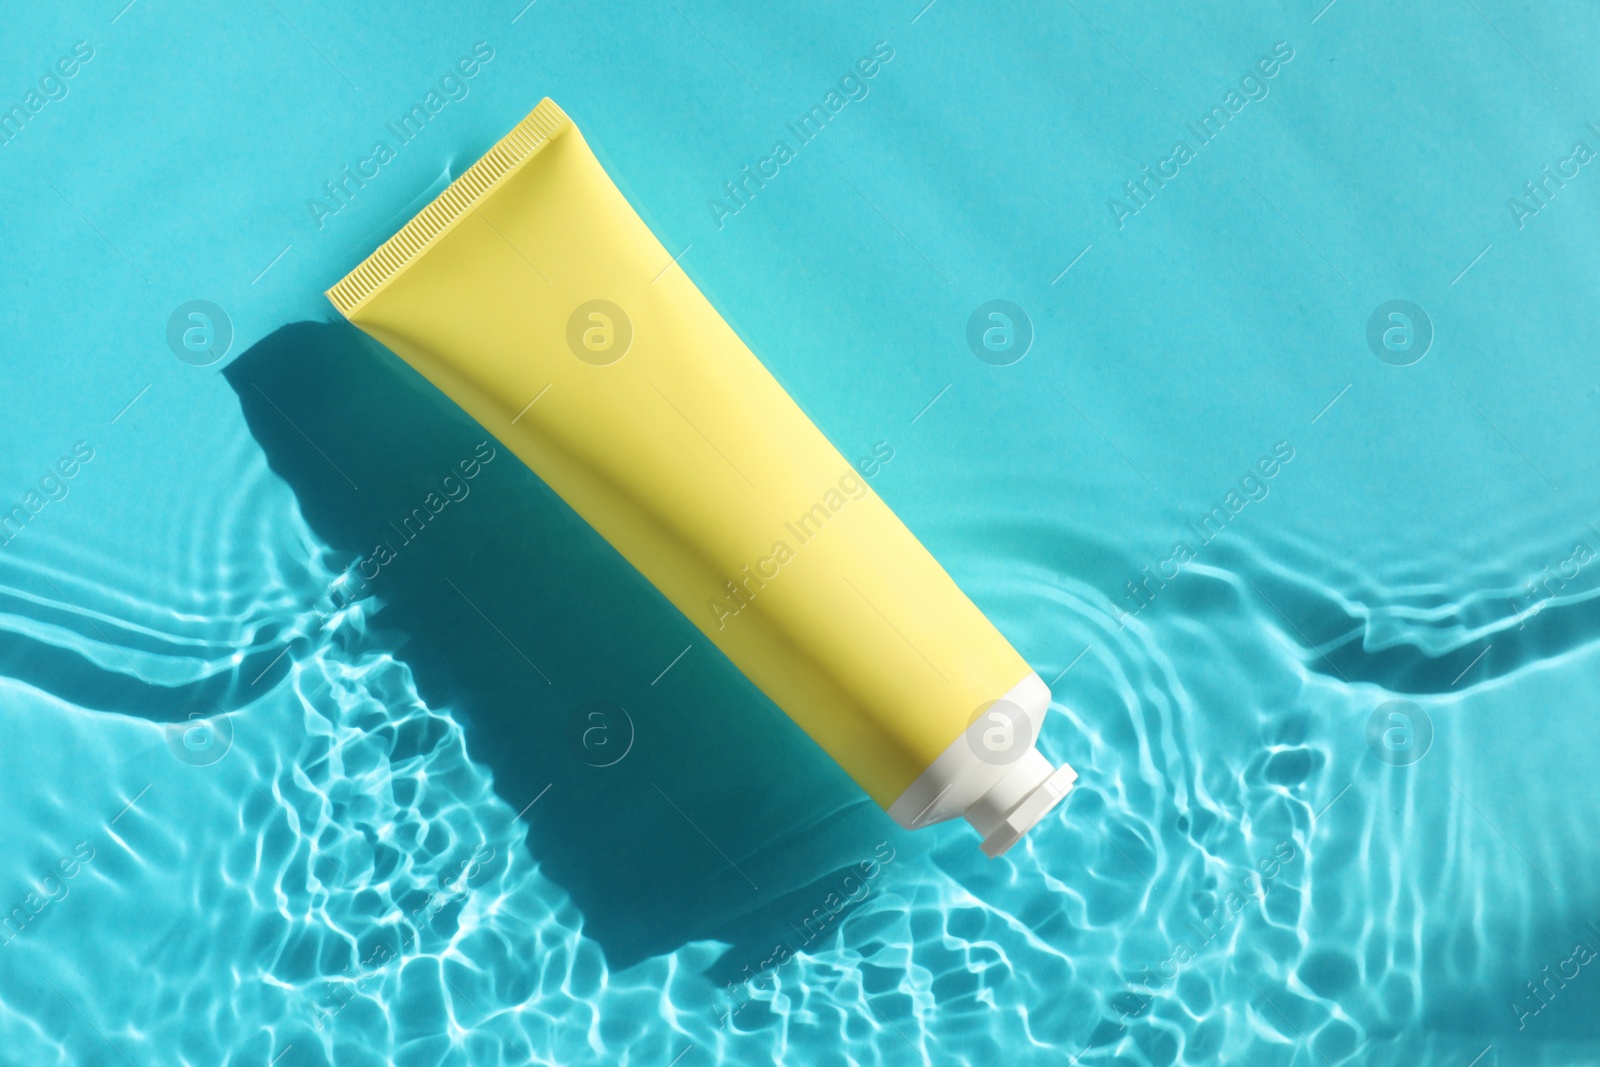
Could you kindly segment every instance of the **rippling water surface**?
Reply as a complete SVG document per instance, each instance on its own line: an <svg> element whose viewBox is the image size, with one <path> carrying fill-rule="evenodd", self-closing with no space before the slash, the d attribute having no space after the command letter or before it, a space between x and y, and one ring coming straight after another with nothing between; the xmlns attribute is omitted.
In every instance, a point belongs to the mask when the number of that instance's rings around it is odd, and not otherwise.
<svg viewBox="0 0 1600 1067"><path fill-rule="evenodd" d="M1245 4L1220 15L1091 2L1044 14L940 4L776 12L676 3L600 12L553 4L356 15L290 2L225 13L150 1L30 12L0 42L0 101L47 98L0 152L12 204L0 247L9 306L0 439L0 509L20 508L0 555L0 1059L27 1064L1061 1065L1600 1063L1599 517L1594 292L1600 180L1576 145L1600 147L1600 23L1586 6ZM570 110L642 215L845 455L884 456L871 481L1055 690L1042 748L1081 773L1072 798L1005 858L987 862L964 825L903 834L534 476L391 356L335 321L318 294L548 92ZM495 53L377 176L321 214L306 205L480 40ZM835 87L847 101L737 212L707 206ZM1019 304L1033 336L1022 359L968 347L968 317L995 298ZM218 360L170 346L168 318L200 298L218 305L233 335ZM477 472L419 532L400 523L466 461ZM840 81L879 41L894 52L869 80ZM79 40L94 52L69 79L40 83ZM1216 106L1229 121L1208 140L1194 126Z"/></svg>

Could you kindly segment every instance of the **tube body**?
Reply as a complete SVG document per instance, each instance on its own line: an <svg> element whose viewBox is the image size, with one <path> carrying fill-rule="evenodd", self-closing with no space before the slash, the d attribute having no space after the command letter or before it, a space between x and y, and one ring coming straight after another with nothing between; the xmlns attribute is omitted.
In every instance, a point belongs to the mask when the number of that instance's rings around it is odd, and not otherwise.
<svg viewBox="0 0 1600 1067"><path fill-rule="evenodd" d="M417 369L483 425L559 494L887 810L995 703L1036 675L842 455L831 445L702 295L615 187L569 119L548 99L422 213L328 293L342 313Z"/></svg>

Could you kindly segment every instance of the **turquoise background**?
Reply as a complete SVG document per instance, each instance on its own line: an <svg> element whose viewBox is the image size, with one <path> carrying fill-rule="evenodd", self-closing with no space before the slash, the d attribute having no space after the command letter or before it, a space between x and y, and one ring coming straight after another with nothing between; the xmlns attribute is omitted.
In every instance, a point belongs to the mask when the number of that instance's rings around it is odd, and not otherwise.
<svg viewBox="0 0 1600 1067"><path fill-rule="evenodd" d="M0 1041L0 1063L1063 1064L1568 1064L1600 1057L1597 735L1596 264L1600 170L1590 161L1534 199L1524 186L1600 140L1600 18L1584 3L1247 3L1216 12L1113 3L721 6L705 3L378 4L112 2L10 10L0 33L0 110L19 103L78 41L94 55L1 149L0 282L8 299L0 412L0 509L28 515L0 551ZM963 825L903 834L572 512L503 450L351 606L330 592L486 436L407 369L339 321L321 294L548 94L564 107L660 240L847 457L894 450L871 482L1055 690L1042 748L1081 773L1074 796L1002 861L985 861ZM320 221L308 205L480 41L494 56L339 212ZM714 199L882 41L894 58L738 212L719 221ZM168 347L168 318L193 299L222 307L234 333L225 359L197 367ZM1000 367L968 348L968 318L993 299L1021 306L1034 336L1022 359ZM1188 130L1280 44L1293 55L1209 145ZM1368 343L1373 312L1396 299L1421 307L1433 334L1425 353ZM1112 202L1181 139L1195 156L1120 225ZM1220 506L1229 518L1209 543L1189 526Z"/></svg>

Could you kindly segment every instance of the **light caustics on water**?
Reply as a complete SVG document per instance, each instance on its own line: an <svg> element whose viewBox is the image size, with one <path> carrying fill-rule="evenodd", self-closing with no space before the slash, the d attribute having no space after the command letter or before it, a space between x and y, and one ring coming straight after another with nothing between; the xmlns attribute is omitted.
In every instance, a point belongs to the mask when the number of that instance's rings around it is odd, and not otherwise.
<svg viewBox="0 0 1600 1067"><path fill-rule="evenodd" d="M1580 819L1520 838L1524 861L1506 862L1504 816L1491 825L1455 706L1434 702L1432 752L1415 765L1375 759L1363 733L1374 706L1457 691L1443 670L1354 678L1346 644L1410 645L1412 664L1462 664L1478 643L1532 641L1537 624L1430 591L1366 587L1301 544L1233 542L1160 591L1186 610L1120 617L1097 589L1062 575L1068 552L1115 552L1092 531L1002 520L1019 550L978 579L977 595L1006 627L1059 654L1043 671L1074 697L1042 746L1088 770L1073 802L1001 861L987 862L963 839L883 862L828 935L769 961L737 986L705 978L724 946L702 941L615 971L525 839L527 820L505 803L449 708L428 706L370 599L328 615L324 595L343 563L317 542L291 495L250 448L239 448L235 496L194 517L193 566L224 578L177 604L112 560L68 559L69 548L3 558L0 622L8 645L73 660L79 704L51 690L47 674L5 679L0 715L13 756L3 783L6 929L0 951L0 1058L9 1063L411 1063L512 1064L1303 1063L1466 1062L1491 1043L1505 1063L1564 1063L1592 1048L1596 1036L1562 1009L1582 1001L1587 970L1536 1001L1528 987L1600 935L1573 922L1553 886L1583 884ZM240 674L221 759L178 728L111 710L146 690ZM1563 663L1591 665L1595 643L1571 622L1460 687L1492 686ZM1290 618L1347 619L1346 630L1307 637ZM1585 600L1568 597L1540 613L1577 619Z"/></svg>

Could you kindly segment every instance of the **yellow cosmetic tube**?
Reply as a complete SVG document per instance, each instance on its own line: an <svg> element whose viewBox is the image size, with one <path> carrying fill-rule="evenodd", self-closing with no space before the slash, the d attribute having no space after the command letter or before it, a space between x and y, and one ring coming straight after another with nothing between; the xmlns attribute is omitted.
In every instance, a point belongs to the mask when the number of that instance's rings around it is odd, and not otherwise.
<svg viewBox="0 0 1600 1067"><path fill-rule="evenodd" d="M565 112L547 98L471 168L327 294L345 317L403 358L491 432L581 515L907 830L964 815L992 857L1007 850L1069 791L1076 773L1050 764L1035 746L1051 692L734 333L621 195Z"/></svg>

